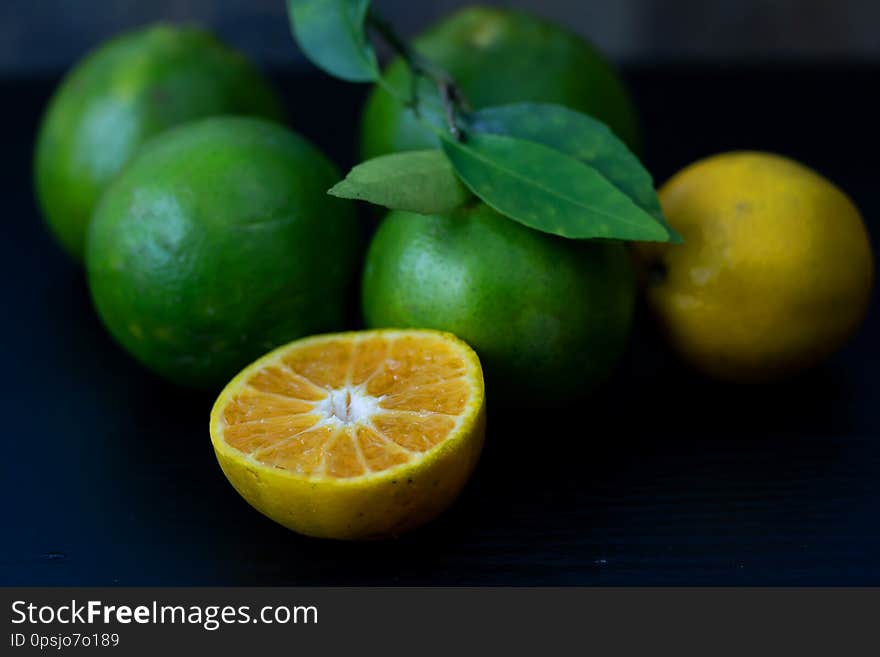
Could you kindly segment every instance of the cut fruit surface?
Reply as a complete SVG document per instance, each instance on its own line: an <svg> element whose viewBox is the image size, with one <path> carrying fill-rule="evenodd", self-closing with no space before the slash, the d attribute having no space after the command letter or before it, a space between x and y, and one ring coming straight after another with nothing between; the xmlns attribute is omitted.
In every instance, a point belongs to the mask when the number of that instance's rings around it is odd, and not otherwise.
<svg viewBox="0 0 880 657"><path fill-rule="evenodd" d="M245 369L222 391L211 414L211 437L221 468L239 493L259 511L290 528L311 535L341 538L360 538L395 534L424 523L449 505L464 485L477 460L484 435L484 397L482 373L477 355L464 343L449 333L423 330L383 330L326 335L303 339L275 350Z"/></svg>

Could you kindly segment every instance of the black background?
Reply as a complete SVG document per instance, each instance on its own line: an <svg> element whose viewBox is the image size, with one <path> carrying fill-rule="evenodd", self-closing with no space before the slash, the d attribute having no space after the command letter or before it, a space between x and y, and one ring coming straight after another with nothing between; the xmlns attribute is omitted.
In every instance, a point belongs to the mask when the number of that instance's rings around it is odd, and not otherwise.
<svg viewBox="0 0 880 657"><path fill-rule="evenodd" d="M2 485L3 527L0 543L0 584L227 584L880 584L880 439L876 409L877 302L860 334L841 354L819 369L783 385L736 388L710 383L681 370L662 348L642 316L630 352L613 381L586 403L556 412L491 412L487 447L477 473L456 505L430 526L395 541L348 544L302 538L261 517L235 494L215 463L208 435L208 415L213 396L180 390L148 374L111 342L92 310L83 274L52 242L36 211L31 190L31 152L39 114L58 79L3 81L2 160L4 235L0 264L6 289L0 335L4 350ZM628 69L627 75L642 113L647 140L647 163L660 181L695 158L731 148L759 148L785 153L817 168L849 192L862 210L876 241L878 224L877 67L725 69L678 67ZM355 124L364 89L322 77L276 72L275 79L289 103L291 123L345 167L354 159Z"/></svg>

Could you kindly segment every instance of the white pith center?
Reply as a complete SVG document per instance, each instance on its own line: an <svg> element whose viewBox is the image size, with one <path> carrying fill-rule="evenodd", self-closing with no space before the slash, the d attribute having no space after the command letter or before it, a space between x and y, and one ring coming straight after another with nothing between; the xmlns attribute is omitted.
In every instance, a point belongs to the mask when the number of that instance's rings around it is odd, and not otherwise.
<svg viewBox="0 0 880 657"><path fill-rule="evenodd" d="M327 422L344 425L354 425L366 422L378 412L380 399L368 394L360 387L348 386L328 391L327 397L319 402L316 408L324 417Z"/></svg>

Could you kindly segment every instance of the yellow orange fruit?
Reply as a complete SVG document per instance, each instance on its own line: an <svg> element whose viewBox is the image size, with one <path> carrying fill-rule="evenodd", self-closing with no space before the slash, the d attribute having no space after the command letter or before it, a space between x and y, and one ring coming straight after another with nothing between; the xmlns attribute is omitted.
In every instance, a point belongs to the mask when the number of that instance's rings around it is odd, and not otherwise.
<svg viewBox="0 0 880 657"><path fill-rule="evenodd" d="M483 443L485 422L483 375L478 358L470 347L451 334L426 330L381 330L322 335L296 341L271 352L241 372L221 393L211 413L210 434L220 466L234 488L257 510L290 529L311 536L344 539L374 538L397 535L429 521L451 504L465 484L476 463Z"/></svg>
<svg viewBox="0 0 880 657"><path fill-rule="evenodd" d="M857 208L844 192L814 171L790 159L760 152L735 152L714 156L690 165L667 182L659 192L662 207L671 226L684 237L684 245L639 244L635 247L647 277L647 300L674 349L697 370L721 379L740 382L759 382L781 378L813 366L839 349L861 324L870 299L875 271L868 233Z"/></svg>

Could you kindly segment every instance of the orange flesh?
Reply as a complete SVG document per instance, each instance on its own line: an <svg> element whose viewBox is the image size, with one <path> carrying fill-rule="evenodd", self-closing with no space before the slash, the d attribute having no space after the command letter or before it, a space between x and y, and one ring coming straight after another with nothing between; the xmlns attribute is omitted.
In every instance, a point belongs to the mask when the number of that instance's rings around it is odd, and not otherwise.
<svg viewBox="0 0 880 657"><path fill-rule="evenodd" d="M452 433L472 394L472 385L466 376L469 366L463 354L440 337L385 334L370 336L338 336L293 347L246 378L222 410L224 442L261 463L307 476L350 478L381 471L422 457Z"/></svg>

